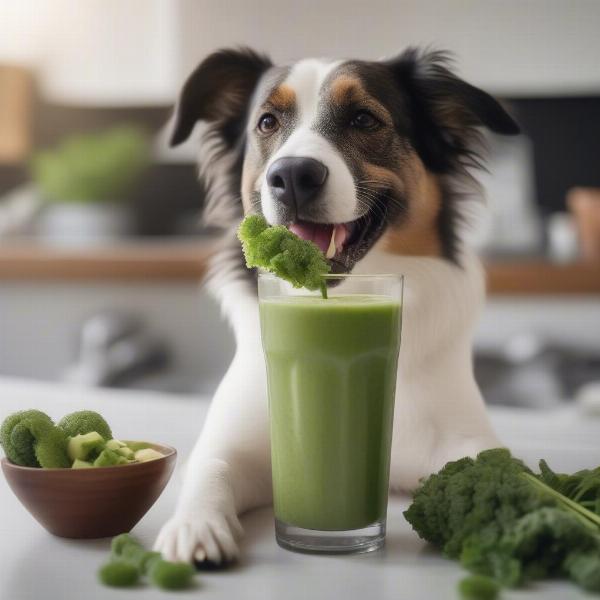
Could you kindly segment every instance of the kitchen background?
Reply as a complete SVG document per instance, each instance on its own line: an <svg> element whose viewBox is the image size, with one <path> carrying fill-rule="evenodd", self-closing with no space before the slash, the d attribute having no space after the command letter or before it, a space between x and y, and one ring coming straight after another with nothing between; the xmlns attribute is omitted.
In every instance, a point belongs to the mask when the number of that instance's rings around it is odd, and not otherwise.
<svg viewBox="0 0 600 600"><path fill-rule="evenodd" d="M0 0L0 377L60 381L83 386L107 386L162 390L190 396L213 390L233 353L233 340L214 303L201 288L201 278L216 235L201 224L203 189L196 176L194 140L175 150L167 148L170 112L184 78L203 57L220 46L248 44L282 62L311 55L379 58L416 44L452 50L460 75L502 98L523 126L524 135L508 141L489 137L489 172L481 175L486 205L474 203L479 225L469 234L485 256L490 297L476 337L476 371L488 402L543 408L574 401L593 409L600 401L600 325L600 2L593 0L370 0L237 1L215 0Z"/></svg>

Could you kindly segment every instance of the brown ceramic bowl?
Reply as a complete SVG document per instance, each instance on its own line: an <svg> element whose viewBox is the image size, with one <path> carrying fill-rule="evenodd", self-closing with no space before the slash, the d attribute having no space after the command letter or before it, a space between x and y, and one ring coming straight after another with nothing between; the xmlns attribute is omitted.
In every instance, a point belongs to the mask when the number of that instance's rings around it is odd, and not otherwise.
<svg viewBox="0 0 600 600"><path fill-rule="evenodd" d="M176 460L176 450L172 447L148 443L149 446L164 454L162 458L129 465L83 469L46 469L18 466L4 458L1 462L3 472L13 492L35 519L52 534L62 537L83 539L107 537L130 531L157 500L172 475Z"/></svg>

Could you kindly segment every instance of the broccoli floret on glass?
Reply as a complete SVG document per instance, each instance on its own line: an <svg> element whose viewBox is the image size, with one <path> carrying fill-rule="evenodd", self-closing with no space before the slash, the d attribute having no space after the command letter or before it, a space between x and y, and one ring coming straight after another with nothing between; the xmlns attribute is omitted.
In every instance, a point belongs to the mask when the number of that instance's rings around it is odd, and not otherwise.
<svg viewBox="0 0 600 600"><path fill-rule="evenodd" d="M195 571L191 564L185 563L175 563L163 560L160 553L146 551L140 543L128 534L122 534L112 539L111 546L111 564L127 564L134 568L139 575L147 575L152 583L159 588L169 590L175 590L187 588L190 584ZM103 582L102 571L108 566L106 565L100 569L99 577Z"/></svg>
<svg viewBox="0 0 600 600"><path fill-rule="evenodd" d="M70 462L67 452L67 436L63 431L56 427L49 416L39 410L28 410L13 414L4 421L0 429L0 442L9 460L21 466L52 468L66 468L70 466Z"/></svg>
<svg viewBox="0 0 600 600"><path fill-rule="evenodd" d="M330 267L321 250L312 242L300 238L283 226L270 226L261 215L249 215L242 222L238 230L238 237L242 244L247 266L251 268L256 267L270 271L279 277L288 281L296 288L306 288L312 290L320 289L326 298L326 289L323 276L330 271Z"/></svg>
<svg viewBox="0 0 600 600"><path fill-rule="evenodd" d="M73 437L80 434L86 434L92 432L96 432L106 440L109 440L113 438L112 432L108 424L102 416L96 412L88 410L83 410L64 416L57 425L69 436Z"/></svg>

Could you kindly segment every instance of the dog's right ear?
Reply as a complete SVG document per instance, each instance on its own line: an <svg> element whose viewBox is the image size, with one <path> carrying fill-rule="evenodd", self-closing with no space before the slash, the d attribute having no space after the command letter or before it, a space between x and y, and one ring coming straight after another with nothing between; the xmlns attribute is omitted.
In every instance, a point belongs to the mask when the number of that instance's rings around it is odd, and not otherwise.
<svg viewBox="0 0 600 600"><path fill-rule="evenodd" d="M187 139L198 121L206 121L216 123L226 144L231 145L241 132L250 99L260 77L273 64L266 56L260 55L248 48L218 50L206 58L190 75L183 88L175 110L174 126L170 143L174 147Z"/></svg>

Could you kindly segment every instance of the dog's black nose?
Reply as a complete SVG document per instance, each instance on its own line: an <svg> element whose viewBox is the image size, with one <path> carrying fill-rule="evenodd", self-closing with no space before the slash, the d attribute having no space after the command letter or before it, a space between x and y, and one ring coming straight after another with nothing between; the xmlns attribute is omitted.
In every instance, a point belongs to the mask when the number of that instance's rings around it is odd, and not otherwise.
<svg viewBox="0 0 600 600"><path fill-rule="evenodd" d="M297 211L316 197L319 191L324 185L328 175L328 168L322 163L314 159L305 157L283 157L275 161L267 171L267 181L274 198L295 211Z"/></svg>

